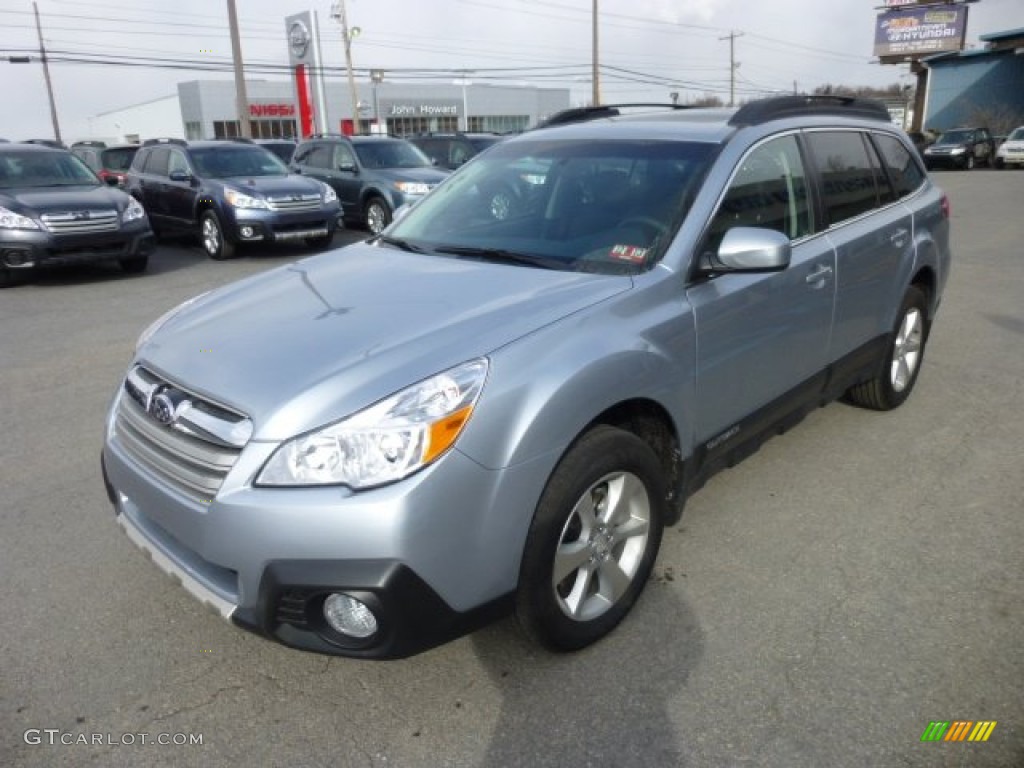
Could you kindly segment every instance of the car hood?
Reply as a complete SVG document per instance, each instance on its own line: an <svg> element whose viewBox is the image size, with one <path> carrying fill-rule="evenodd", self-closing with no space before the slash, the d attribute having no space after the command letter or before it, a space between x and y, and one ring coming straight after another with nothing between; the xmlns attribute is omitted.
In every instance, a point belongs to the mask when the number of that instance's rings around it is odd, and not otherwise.
<svg viewBox="0 0 1024 768"><path fill-rule="evenodd" d="M237 177L218 179L224 184L250 195L272 196L311 193L323 194L323 185L314 179L295 174L284 176L252 177Z"/></svg>
<svg viewBox="0 0 1024 768"><path fill-rule="evenodd" d="M405 387L458 364L485 355L537 329L631 288L630 277L563 272L410 253L359 243L275 269L212 292L172 316L139 350L138 362L180 386L247 414L254 423L254 439L282 440L345 417Z"/></svg>
<svg viewBox="0 0 1024 768"><path fill-rule="evenodd" d="M22 215L56 212L115 209L122 212L128 201L126 193L106 185L84 186L46 187L20 190L14 189L0 189L0 205Z"/></svg>

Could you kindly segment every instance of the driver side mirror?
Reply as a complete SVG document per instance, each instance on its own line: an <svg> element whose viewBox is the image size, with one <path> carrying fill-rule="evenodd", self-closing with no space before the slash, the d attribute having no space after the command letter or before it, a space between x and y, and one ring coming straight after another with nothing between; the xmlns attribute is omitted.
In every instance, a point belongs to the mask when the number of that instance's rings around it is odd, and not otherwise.
<svg viewBox="0 0 1024 768"><path fill-rule="evenodd" d="M178 182L184 182L192 180L192 175L184 171L176 170L169 173L168 177L171 181Z"/></svg>
<svg viewBox="0 0 1024 768"><path fill-rule="evenodd" d="M701 260L701 269L706 272L771 272L784 270L790 264L792 249L789 237L775 230L752 227L734 227L726 232L716 253L704 255Z"/></svg>
<svg viewBox="0 0 1024 768"><path fill-rule="evenodd" d="M350 172L358 175L358 168L352 163L341 163L337 166L339 171Z"/></svg>

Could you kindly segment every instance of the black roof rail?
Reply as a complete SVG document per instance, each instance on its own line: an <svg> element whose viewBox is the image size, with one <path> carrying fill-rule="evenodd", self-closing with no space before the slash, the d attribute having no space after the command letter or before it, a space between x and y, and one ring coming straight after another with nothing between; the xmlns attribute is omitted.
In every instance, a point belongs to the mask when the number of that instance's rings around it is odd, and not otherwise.
<svg viewBox="0 0 1024 768"><path fill-rule="evenodd" d="M180 146L188 146L188 143L184 139L161 137L163 138L154 138L145 140L142 144L142 146L149 146L165 144L174 144Z"/></svg>
<svg viewBox="0 0 1024 768"><path fill-rule="evenodd" d="M238 143L253 144L255 143L253 139L246 137L236 136L232 137L226 136L216 137L212 140L217 141L224 141Z"/></svg>
<svg viewBox="0 0 1024 768"><path fill-rule="evenodd" d="M794 95L765 98L749 102L740 107L728 121L730 125L756 125L770 120L805 115L827 115L862 118L891 122L891 116L883 103L876 100L846 96L826 95Z"/></svg>
<svg viewBox="0 0 1024 768"><path fill-rule="evenodd" d="M72 143L71 148L83 147L106 148L107 146L106 142L99 140L80 140Z"/></svg>
<svg viewBox="0 0 1024 768"><path fill-rule="evenodd" d="M337 138L350 138L346 135L341 133L326 132L322 133L314 133L304 138L307 139Z"/></svg>
<svg viewBox="0 0 1024 768"><path fill-rule="evenodd" d="M617 116L621 114L621 108L659 108L671 110L677 110L692 109L692 106L658 102L650 103L624 103L572 108L555 113L538 124L535 128L540 128Z"/></svg>

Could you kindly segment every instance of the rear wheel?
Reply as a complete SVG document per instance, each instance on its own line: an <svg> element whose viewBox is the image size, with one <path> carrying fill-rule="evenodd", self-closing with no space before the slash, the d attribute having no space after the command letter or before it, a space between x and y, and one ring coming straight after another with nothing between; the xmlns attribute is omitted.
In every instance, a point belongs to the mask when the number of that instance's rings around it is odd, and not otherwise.
<svg viewBox="0 0 1024 768"><path fill-rule="evenodd" d="M376 235L383 231L391 221L392 216L390 209L385 201L379 197L373 197L368 200L364 208L364 216L367 228L372 234Z"/></svg>
<svg viewBox="0 0 1024 768"><path fill-rule="evenodd" d="M881 363L877 374L873 379L853 387L847 393L848 399L858 405L880 411L890 410L899 406L908 398L915 384L921 365L928 333L927 306L925 294L916 286L911 286L904 299L885 358Z"/></svg>
<svg viewBox="0 0 1024 768"><path fill-rule="evenodd" d="M629 612L650 576L661 539L666 511L666 490L661 467L651 448L633 433L607 426L600 426L582 436L557 465L543 493L530 528L520 569L516 614L526 633L542 644L556 650L575 650L593 643L611 631Z"/></svg>
<svg viewBox="0 0 1024 768"><path fill-rule="evenodd" d="M224 260L232 258L235 253L235 246L226 240L222 226L216 213L210 209L202 214L200 221L200 242L207 255L213 260Z"/></svg>

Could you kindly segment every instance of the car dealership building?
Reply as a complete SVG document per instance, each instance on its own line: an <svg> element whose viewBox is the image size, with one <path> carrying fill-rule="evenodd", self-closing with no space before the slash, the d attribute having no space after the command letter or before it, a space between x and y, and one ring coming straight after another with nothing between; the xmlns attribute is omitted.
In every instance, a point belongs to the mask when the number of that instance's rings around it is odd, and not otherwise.
<svg viewBox="0 0 1024 768"><path fill-rule="evenodd" d="M356 84L359 133L377 132L404 135L428 131L451 131L458 130L504 132L524 130L557 111L570 108L570 89L472 84L379 82ZM91 137L120 142L162 137L205 139L240 135L235 96L235 86L232 80L197 80L178 83L176 94L89 117ZM300 137L299 107L293 83L256 80L246 82L251 133L254 138ZM345 82L327 83L324 89L325 123L332 132L352 133L354 127L352 98Z"/></svg>

